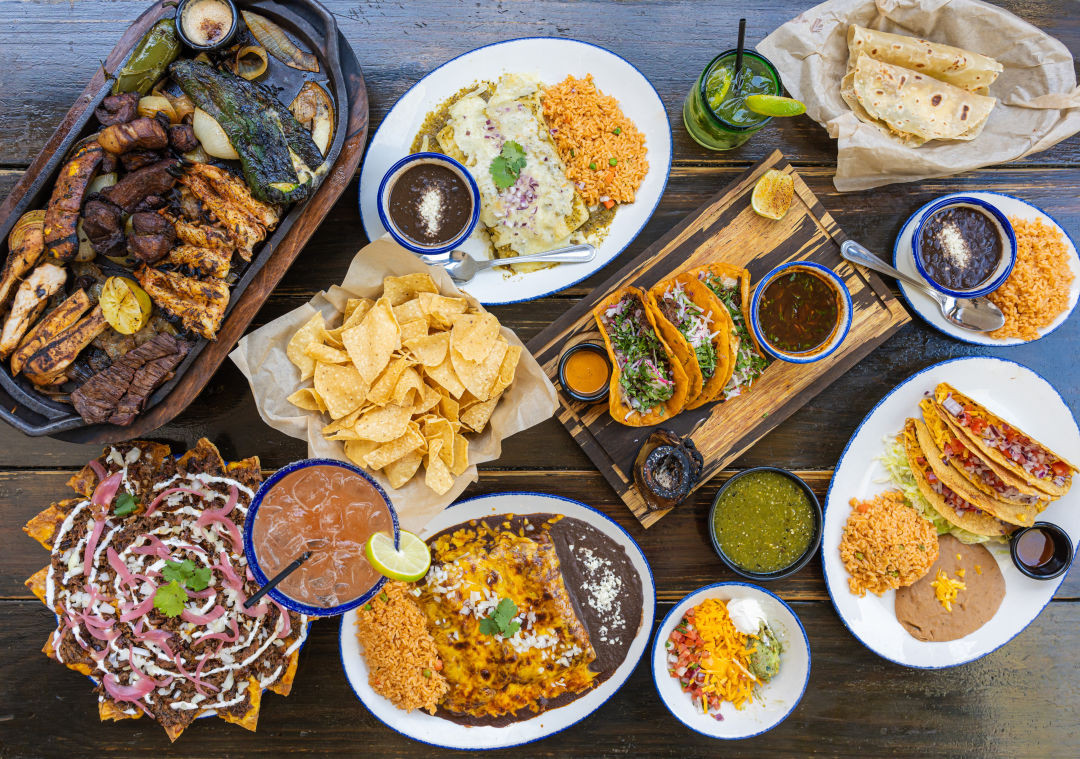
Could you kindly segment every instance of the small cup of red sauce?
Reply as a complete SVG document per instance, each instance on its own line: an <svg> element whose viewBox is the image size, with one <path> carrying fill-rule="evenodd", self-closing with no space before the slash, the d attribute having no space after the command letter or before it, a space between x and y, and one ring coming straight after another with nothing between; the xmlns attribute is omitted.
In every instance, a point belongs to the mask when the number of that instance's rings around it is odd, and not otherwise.
<svg viewBox="0 0 1080 759"><path fill-rule="evenodd" d="M290 464L269 477L260 487L247 514L245 528L245 548L255 580L262 586L306 551L313 552L307 561L269 592L272 598L293 611L314 616L334 616L366 603L380 590L386 579L372 567L365 555L366 542L374 532L392 533L396 546L399 536L397 515L389 499L379 485L357 466L330 459L307 459Z"/></svg>
<svg viewBox="0 0 1080 759"><path fill-rule="evenodd" d="M1058 577L1068 570L1073 558L1074 551L1072 542L1068 535L1060 526L1047 522L1036 522L1030 526L1017 531L1010 537L1010 552L1013 563L1026 576L1039 580L1050 580Z"/></svg>
<svg viewBox="0 0 1080 759"><path fill-rule="evenodd" d="M558 367L558 374L560 383L566 393L575 400L586 403L596 403L604 400L608 397L612 368L612 364L604 346L590 342L580 342L565 350L560 359Z"/></svg>
<svg viewBox="0 0 1080 759"><path fill-rule="evenodd" d="M792 261L774 268L757 284L750 305L750 323L755 337L763 349L772 356L786 362L804 364L820 360L836 351L848 334L852 321L852 299L844 281L831 269L811 261Z"/></svg>
<svg viewBox="0 0 1080 759"><path fill-rule="evenodd" d="M393 165L381 181L378 193L378 212L383 225L398 244L414 253L426 256L438 256L446 253L463 243L472 233L479 219L480 207L480 192L474 179L464 166L446 154L422 152L406 156Z"/></svg>

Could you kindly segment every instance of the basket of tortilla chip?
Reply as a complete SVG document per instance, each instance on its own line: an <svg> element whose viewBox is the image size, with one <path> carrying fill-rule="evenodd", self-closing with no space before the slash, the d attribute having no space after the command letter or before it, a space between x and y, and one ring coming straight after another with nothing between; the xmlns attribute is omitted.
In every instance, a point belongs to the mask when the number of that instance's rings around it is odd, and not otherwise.
<svg viewBox="0 0 1080 759"><path fill-rule="evenodd" d="M288 695L310 620L267 599L247 610L242 603L259 588L247 566L242 533L247 509L262 478L258 457L226 464L210 441L203 439L189 452L174 458L166 445L141 441L112 445L68 482L78 497L57 501L28 522L24 530L51 552L50 564L26 581L33 593L57 615L57 627L45 643L44 653L94 681L101 720L137 719L145 715L160 723L173 742L195 718L213 715L255 731L264 689Z"/></svg>
<svg viewBox="0 0 1080 759"><path fill-rule="evenodd" d="M274 428L309 442L309 456L348 460L365 469L389 492L405 527L419 528L477 479L476 464L499 457L502 439L551 417L556 406L554 387L515 335L474 299L456 289L443 270L426 265L385 237L363 249L355 258L344 282L243 339L231 357L249 379L262 418Z"/></svg>

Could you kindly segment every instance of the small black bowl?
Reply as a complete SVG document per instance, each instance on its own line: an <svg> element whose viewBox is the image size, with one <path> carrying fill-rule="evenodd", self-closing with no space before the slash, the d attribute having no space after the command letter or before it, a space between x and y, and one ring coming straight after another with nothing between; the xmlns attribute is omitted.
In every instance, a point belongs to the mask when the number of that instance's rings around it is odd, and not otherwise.
<svg viewBox="0 0 1080 759"><path fill-rule="evenodd" d="M1010 537L1010 553L1013 563L1020 572L1028 577L1038 580L1050 580L1058 577L1067 571L1072 562L1074 551L1072 542L1067 533L1060 527L1050 522L1036 522L1030 526L1017 531ZM1018 543L1021 536L1033 530L1040 530L1049 536L1054 544L1054 552L1052 556L1046 563L1039 567L1031 567L1023 563L1018 556Z"/></svg>
<svg viewBox="0 0 1080 759"><path fill-rule="evenodd" d="M708 528L713 547L725 565L738 575L751 580L765 582L786 578L801 570L812 558L822 543L823 515L819 501L807 483L793 473L780 468L764 466L746 470L734 476L719 490L714 498L709 514ZM725 554L720 545L713 526L717 507L723 494L733 482L752 473L764 471L775 472L786 476L798 484L810 500L814 521L814 530L810 543L802 555L788 566L769 573L760 573L745 569L734 562Z"/></svg>
<svg viewBox="0 0 1080 759"><path fill-rule="evenodd" d="M611 374L613 370L612 363L605 347L596 343L588 342L580 342L567 349L560 358L558 368L558 375L560 384L566 393L575 400L585 403L596 403L604 400L608 397ZM595 352L603 358L608 368L608 382L598 391L590 395L581 394L574 390L565 379L565 367L568 359L572 354L584 350Z"/></svg>
<svg viewBox="0 0 1080 759"><path fill-rule="evenodd" d="M200 52L207 52L223 48L231 44L237 33L241 22L241 16L233 0L217 0L228 6L232 16L232 24L229 31L220 39L208 45L197 45L188 36L184 28L183 16L187 8L200 0L180 0L176 8L175 21L177 32L181 40L188 48Z"/></svg>

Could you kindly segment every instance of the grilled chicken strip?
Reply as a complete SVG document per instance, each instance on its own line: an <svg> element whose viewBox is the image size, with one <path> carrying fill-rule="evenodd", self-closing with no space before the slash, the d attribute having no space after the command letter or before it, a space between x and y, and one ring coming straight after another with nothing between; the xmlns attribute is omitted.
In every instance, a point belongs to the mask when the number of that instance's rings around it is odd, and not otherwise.
<svg viewBox="0 0 1080 759"><path fill-rule="evenodd" d="M181 245L171 250L166 259L166 263L186 267L202 278L211 277L218 279L223 279L229 274L231 254L222 255L219 251L209 248L202 248L190 245Z"/></svg>
<svg viewBox="0 0 1080 759"><path fill-rule="evenodd" d="M82 351L102 332L109 327L99 304L75 324L62 332L52 341L36 352L27 360L23 368L24 374L30 381L39 386L50 384L70 366Z"/></svg>
<svg viewBox="0 0 1080 759"><path fill-rule="evenodd" d="M0 335L0 359L6 359L15 349L31 324L44 309L49 298L62 287L68 275L64 268L50 263L45 263L35 269L20 286L16 294L9 314Z"/></svg>
<svg viewBox="0 0 1080 759"><path fill-rule="evenodd" d="M40 349L54 340L65 330L74 324L91 306L91 301L85 290L80 289L75 292L49 313L39 320L35 326L27 332L16 351L12 354L10 364L13 376L20 373L27 360Z"/></svg>
<svg viewBox="0 0 1080 759"><path fill-rule="evenodd" d="M179 173L179 181L189 188L221 225L245 261L250 260L254 248L277 223L280 217L280 208L261 202L252 195L244 182L223 170L207 164L183 164Z"/></svg>
<svg viewBox="0 0 1080 759"><path fill-rule="evenodd" d="M229 301L229 286L221 280L205 282L173 272L164 272L144 265L135 271L136 278L158 308L181 321L185 329L196 333L208 339L215 339Z"/></svg>
<svg viewBox="0 0 1080 759"><path fill-rule="evenodd" d="M10 250L0 277L0 310L4 307L13 294L19 281L39 260L44 250L43 227L39 225L33 225L26 232L19 247Z"/></svg>
<svg viewBox="0 0 1080 759"><path fill-rule="evenodd" d="M216 227L191 223L171 215L165 215L173 224L179 240L184 244L196 247L213 249L220 256L231 256L236 247L229 240L224 231Z"/></svg>
<svg viewBox="0 0 1080 759"><path fill-rule="evenodd" d="M61 170L46 211L44 226L44 242L50 255L61 261L71 260L78 250L79 244L76 232L77 223L85 194L88 186L95 176L104 156L104 150L95 140L84 144L76 150L75 155Z"/></svg>

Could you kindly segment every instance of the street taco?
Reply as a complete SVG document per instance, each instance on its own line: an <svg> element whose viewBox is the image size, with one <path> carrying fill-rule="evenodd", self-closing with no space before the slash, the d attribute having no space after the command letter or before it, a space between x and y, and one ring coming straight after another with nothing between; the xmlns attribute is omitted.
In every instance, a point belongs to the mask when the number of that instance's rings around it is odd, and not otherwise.
<svg viewBox="0 0 1080 759"><path fill-rule="evenodd" d="M995 537L1007 535L1012 531L1012 527L978 508L950 488L937 476L919 445L916 426L917 420L908 418L902 434L909 465L920 492L940 516L953 525L976 535Z"/></svg>
<svg viewBox="0 0 1080 759"><path fill-rule="evenodd" d="M1010 504L996 499L984 493L956 471L948 462L949 456L937 444L927 425L922 420L915 420L916 433L919 446L935 475L948 487L967 502L1002 521L1015 525L1030 526L1041 509L1038 501L1028 505Z"/></svg>
<svg viewBox="0 0 1080 759"><path fill-rule="evenodd" d="M657 329L654 315L647 307L647 294L640 288L629 286L615 291L593 308L593 314L613 364L610 382L609 407L613 420L629 426L649 426L671 418L683 409L687 395L688 381L685 371Z"/></svg>
<svg viewBox="0 0 1080 759"><path fill-rule="evenodd" d="M733 327L732 321L724 304L692 274L684 274L661 282L648 291L648 304L653 312L658 329L687 374L688 384L686 409L696 408L717 398L730 378L734 363L730 350Z"/></svg>
<svg viewBox="0 0 1080 759"><path fill-rule="evenodd" d="M947 462L957 473L984 495L1000 503L1007 508L1014 508L1019 524L1031 524L1030 519L1048 505L1046 496L1011 473L985 460L982 455L959 438L932 399L926 398L920 404L926 426L937 448L941 451L943 461ZM999 511L995 505L995 513L1006 521L1014 522ZM1028 515L1021 519L1022 514Z"/></svg>
<svg viewBox="0 0 1080 759"><path fill-rule="evenodd" d="M1061 497L1069 491L1073 473L1079 470L1075 466L1018 428L1010 424L946 383L939 383L935 390L935 399L942 412L942 416L964 442L975 446L985 458L1042 492L1055 497Z"/></svg>
<svg viewBox="0 0 1080 759"><path fill-rule="evenodd" d="M749 328L750 275L746 269L725 263L712 263L689 271L685 274L696 276L726 307L732 322L733 332L728 346L734 361L728 382L714 400L726 400L737 396L748 390L767 367L769 362Z"/></svg>

